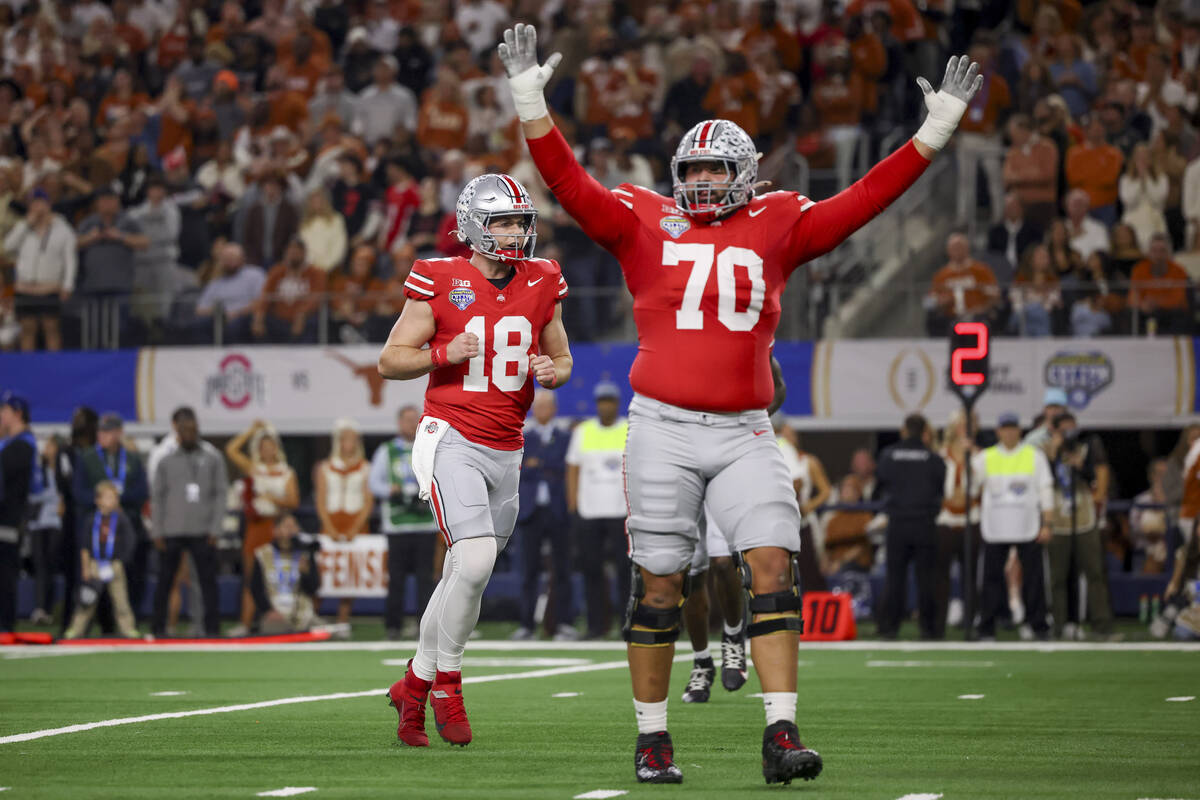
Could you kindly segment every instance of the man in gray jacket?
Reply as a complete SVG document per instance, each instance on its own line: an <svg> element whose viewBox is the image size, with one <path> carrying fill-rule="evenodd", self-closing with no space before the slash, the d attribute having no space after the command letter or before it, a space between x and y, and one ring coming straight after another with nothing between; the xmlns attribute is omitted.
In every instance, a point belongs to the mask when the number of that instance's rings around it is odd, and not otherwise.
<svg viewBox="0 0 1200 800"><path fill-rule="evenodd" d="M205 632L207 636L218 636L220 632L216 578L217 569L215 539L220 534L225 508L228 479L223 455L212 446L200 440L194 410L182 406L171 415L179 443L178 448L161 459L156 467L153 485L151 512L153 527L152 538L160 553L160 566L154 606L153 632L156 637L164 637L171 585L185 548L189 551L199 577L203 599Z"/></svg>

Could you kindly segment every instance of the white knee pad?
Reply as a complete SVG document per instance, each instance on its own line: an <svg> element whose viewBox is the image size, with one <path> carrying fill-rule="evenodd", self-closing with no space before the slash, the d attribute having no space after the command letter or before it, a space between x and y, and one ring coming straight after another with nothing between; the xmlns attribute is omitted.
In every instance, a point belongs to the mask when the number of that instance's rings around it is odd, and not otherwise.
<svg viewBox="0 0 1200 800"><path fill-rule="evenodd" d="M460 540L450 548L447 557L451 562L451 569L457 580L473 587L482 588L490 579L498 553L496 539L492 537L480 537Z"/></svg>

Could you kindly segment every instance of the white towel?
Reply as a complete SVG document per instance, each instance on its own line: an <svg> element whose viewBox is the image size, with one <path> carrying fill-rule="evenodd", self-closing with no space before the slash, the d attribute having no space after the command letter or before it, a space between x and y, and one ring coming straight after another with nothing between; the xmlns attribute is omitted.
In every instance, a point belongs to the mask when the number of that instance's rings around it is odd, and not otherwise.
<svg viewBox="0 0 1200 800"><path fill-rule="evenodd" d="M420 420L411 453L411 463L413 472L418 482L420 499L426 501L430 499L437 445L450 428L450 424L444 420L426 415Z"/></svg>

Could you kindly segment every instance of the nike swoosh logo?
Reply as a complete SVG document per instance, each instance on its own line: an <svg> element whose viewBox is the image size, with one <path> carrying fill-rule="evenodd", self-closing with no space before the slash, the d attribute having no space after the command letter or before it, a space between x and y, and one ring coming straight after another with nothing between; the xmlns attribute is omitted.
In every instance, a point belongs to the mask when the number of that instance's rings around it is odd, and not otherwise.
<svg viewBox="0 0 1200 800"><path fill-rule="evenodd" d="M757 430L752 432L756 436L760 436L769 432L769 430L766 430L758 431Z"/></svg>
<svg viewBox="0 0 1200 800"><path fill-rule="evenodd" d="M755 217L765 211L765 206L748 212L750 217Z"/></svg>
<svg viewBox="0 0 1200 800"><path fill-rule="evenodd" d="M544 278L544 276L543 276L536 279L538 280L530 281L529 281L527 286L532 287L541 282Z"/></svg>

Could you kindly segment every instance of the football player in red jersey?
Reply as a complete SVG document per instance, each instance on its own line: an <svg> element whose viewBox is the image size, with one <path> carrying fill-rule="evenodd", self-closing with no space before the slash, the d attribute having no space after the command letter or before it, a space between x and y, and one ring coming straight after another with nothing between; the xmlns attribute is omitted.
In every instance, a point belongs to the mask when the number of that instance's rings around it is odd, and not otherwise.
<svg viewBox="0 0 1200 800"><path fill-rule="evenodd" d="M779 298L788 277L801 264L832 249L884 209L921 175L932 157L945 146L982 81L966 58L951 58L939 92L918 77L929 113L915 137L843 192L819 204L790 191L755 196L758 156L752 140L733 122L709 119L686 132L672 160L673 200L626 183L609 192L583 170L547 112L543 89L561 55L538 64L534 28L519 24L506 32L499 50L531 155L551 191L591 238L617 256L631 293L640 346L630 376L633 388L625 462L630 513L627 522L634 573L625 631L639 733L635 753L635 774L641 782L681 782L666 724L666 700L688 564L695 548L699 516L705 502L741 557L752 619L746 630L764 698L763 774L768 783L814 778L822 768L820 755L800 743L796 723L797 660L801 610L794 560L800 546L800 515L793 487L765 411L772 397L769 350L779 318Z"/></svg>
<svg viewBox="0 0 1200 800"><path fill-rule="evenodd" d="M522 428L534 394L534 382L551 390L567 382L573 366L559 303L569 292L557 262L533 258L537 214L524 187L507 175L487 174L468 182L457 202L458 236L474 250L470 258L416 260L404 286L407 302L379 357L379 372L386 379L407 380L429 375L424 410L412 450L412 464L423 498L430 503L448 548L442 576L422 615L418 647L404 678L393 685L387 695L400 714L398 739L411 746L429 746L425 728L425 704L428 696L440 736L452 744L465 745L473 738L462 700L461 667L464 646L477 621L481 597L498 555L512 535L518 508L518 485L523 443Z"/></svg>

